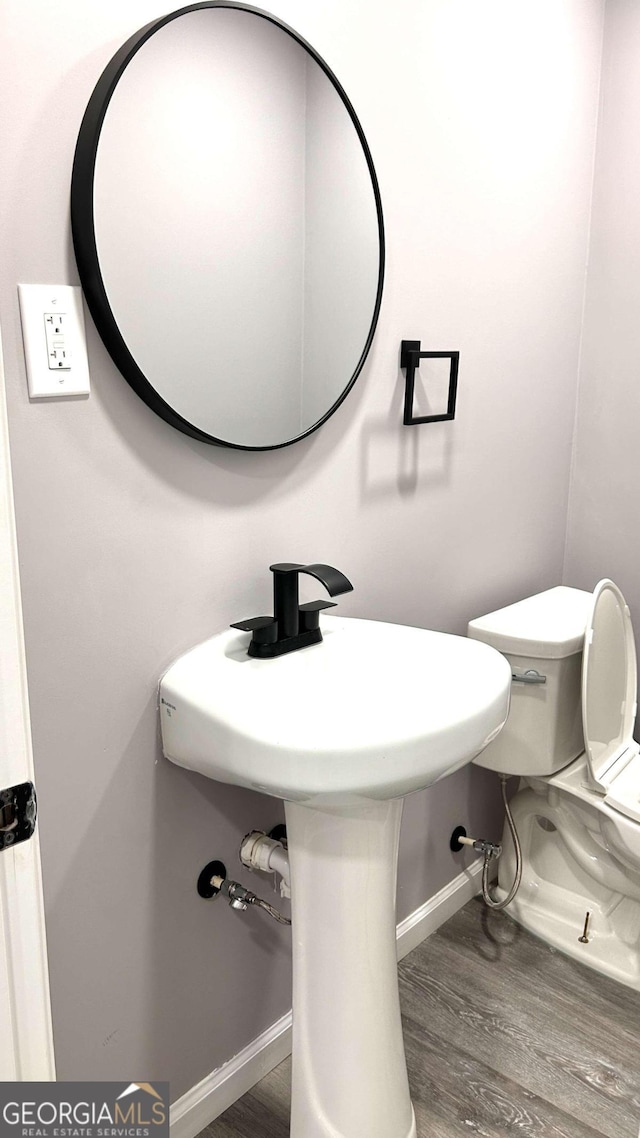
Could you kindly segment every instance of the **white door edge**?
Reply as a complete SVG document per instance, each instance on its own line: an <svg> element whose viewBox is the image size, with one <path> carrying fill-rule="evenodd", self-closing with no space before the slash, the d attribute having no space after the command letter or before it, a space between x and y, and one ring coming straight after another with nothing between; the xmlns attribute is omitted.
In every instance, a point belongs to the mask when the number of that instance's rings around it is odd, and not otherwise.
<svg viewBox="0 0 640 1138"><path fill-rule="evenodd" d="M0 1081L26 1081L55 1080L54 1057L38 829L32 839L0 854L0 1037ZM9 446L2 347L0 339L0 789L29 780L34 781L28 696Z"/></svg>

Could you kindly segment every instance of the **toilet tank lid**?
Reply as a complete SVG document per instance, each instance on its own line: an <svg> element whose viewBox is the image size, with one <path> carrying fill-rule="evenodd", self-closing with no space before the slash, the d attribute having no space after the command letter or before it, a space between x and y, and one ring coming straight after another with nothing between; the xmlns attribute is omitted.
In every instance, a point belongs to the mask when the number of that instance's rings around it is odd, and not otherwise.
<svg viewBox="0 0 640 1138"><path fill-rule="evenodd" d="M491 645L503 653L546 659L563 658L580 652L583 647L585 629L592 602L592 593L565 586L557 586L473 620L468 624L468 635Z"/></svg>

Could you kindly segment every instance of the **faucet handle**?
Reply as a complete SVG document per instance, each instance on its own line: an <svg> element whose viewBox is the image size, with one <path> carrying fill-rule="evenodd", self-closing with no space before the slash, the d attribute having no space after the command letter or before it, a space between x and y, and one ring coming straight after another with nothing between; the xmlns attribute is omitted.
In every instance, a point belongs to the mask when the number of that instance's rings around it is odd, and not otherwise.
<svg viewBox="0 0 640 1138"><path fill-rule="evenodd" d="M284 563L276 563L269 566L271 572L283 574L292 574L298 572L305 567L300 563L294 563L286 562Z"/></svg>
<svg viewBox="0 0 640 1138"><path fill-rule="evenodd" d="M314 630L319 628L319 618L320 612L332 607L337 607L335 602L320 600L305 603L299 606L300 628L300 632Z"/></svg>
<svg viewBox="0 0 640 1138"><path fill-rule="evenodd" d="M242 631L251 632L252 636L251 644L270 644L275 643L277 639L278 629L277 621L271 616L262 616L234 623L229 626L232 628L236 628Z"/></svg>

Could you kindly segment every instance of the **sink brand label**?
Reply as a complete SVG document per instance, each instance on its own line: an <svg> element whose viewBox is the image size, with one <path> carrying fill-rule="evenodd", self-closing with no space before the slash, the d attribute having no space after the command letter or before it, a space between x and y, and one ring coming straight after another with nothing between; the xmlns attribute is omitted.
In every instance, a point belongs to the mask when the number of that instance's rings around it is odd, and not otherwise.
<svg viewBox="0 0 640 1138"><path fill-rule="evenodd" d="M0 1138L169 1138L169 1084L165 1082L152 1083L144 1082L28 1082L10 1083L0 1083Z"/></svg>

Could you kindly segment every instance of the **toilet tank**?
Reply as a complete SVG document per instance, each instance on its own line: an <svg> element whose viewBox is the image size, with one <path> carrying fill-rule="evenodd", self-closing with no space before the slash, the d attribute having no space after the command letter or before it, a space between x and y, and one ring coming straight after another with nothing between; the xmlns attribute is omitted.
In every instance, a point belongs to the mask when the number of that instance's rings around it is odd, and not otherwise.
<svg viewBox="0 0 640 1138"><path fill-rule="evenodd" d="M544 682L512 681L510 713L500 734L473 762L501 773L535 777L550 775L567 765L584 750L581 708L581 666L585 626L592 601L592 593L564 586L558 586L471 621L468 627L468 636L485 642L505 655L515 676L529 672L530 681L544 676Z"/></svg>

